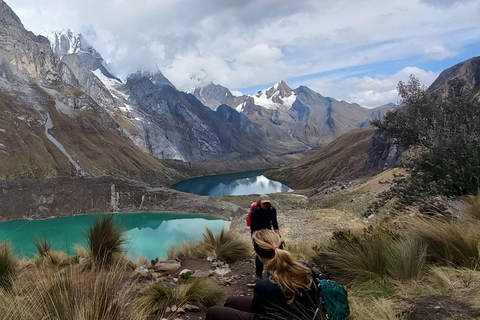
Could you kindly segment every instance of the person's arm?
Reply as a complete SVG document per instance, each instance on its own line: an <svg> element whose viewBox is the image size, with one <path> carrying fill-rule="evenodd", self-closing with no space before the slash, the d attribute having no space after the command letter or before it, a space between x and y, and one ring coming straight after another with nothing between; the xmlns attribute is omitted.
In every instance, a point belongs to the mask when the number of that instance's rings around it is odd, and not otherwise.
<svg viewBox="0 0 480 320"><path fill-rule="evenodd" d="M275 208L274 207L272 214L273 214L272 221L271 223L274 230L279 236L281 236L279 230L279 228L277 218L277 213Z"/></svg>

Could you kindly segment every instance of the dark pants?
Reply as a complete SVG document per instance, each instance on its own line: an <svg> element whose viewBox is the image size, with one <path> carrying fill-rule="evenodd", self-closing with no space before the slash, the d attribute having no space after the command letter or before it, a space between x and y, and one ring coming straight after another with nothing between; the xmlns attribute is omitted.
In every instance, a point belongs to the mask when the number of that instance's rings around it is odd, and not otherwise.
<svg viewBox="0 0 480 320"><path fill-rule="evenodd" d="M254 320L255 316L251 312L252 297L242 296L236 297L229 297L223 306L218 306L210 307L207 311L205 320Z"/></svg>
<svg viewBox="0 0 480 320"><path fill-rule="evenodd" d="M255 266L256 268L255 272L257 276L257 277L262 278L263 274L264 265L262 261L260 260L258 256L256 256L255 262Z"/></svg>

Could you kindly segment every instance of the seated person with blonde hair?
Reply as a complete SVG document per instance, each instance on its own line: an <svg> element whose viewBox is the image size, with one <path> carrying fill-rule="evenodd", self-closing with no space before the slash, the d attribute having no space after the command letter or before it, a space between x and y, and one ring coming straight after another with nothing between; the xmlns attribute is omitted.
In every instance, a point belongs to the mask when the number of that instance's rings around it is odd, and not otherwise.
<svg viewBox="0 0 480 320"><path fill-rule="evenodd" d="M313 271L305 265L294 260L290 253L280 248L281 242L279 235L272 230L265 229L253 232L252 239L255 251L260 260L264 263L271 275L269 279L260 280L255 286L253 297L229 297L224 306L217 306L209 308L205 320L279 319L312 319L316 314L319 298L319 294L313 282Z"/></svg>

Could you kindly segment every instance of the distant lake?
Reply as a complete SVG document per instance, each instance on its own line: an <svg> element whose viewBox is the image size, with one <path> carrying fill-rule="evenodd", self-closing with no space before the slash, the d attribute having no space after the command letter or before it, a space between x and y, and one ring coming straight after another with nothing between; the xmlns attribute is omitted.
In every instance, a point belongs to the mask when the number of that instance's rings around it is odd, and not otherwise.
<svg viewBox="0 0 480 320"><path fill-rule="evenodd" d="M215 233L219 232L224 228L228 229L229 225L228 221L201 216L182 214L140 213L133 214L113 214L115 224L125 229L127 242L125 246L127 257L134 260L140 255L146 256L150 260L157 258L162 259L167 257L168 249L173 245L181 245L182 241L200 240L207 226ZM74 244L86 245L85 233L95 221L98 215L84 215L82 216L65 217L31 221L27 220L13 220L0 223L0 240L8 241L12 244L16 257L22 257L33 258L38 252L32 241L44 237L52 242L52 250L61 250L70 255L75 255Z"/></svg>
<svg viewBox="0 0 480 320"><path fill-rule="evenodd" d="M194 178L182 181L172 186L173 189L180 191L202 195L218 196L223 195L237 195L260 194L265 194L283 192L291 192L293 190L283 183L266 178L263 174L267 170L258 170L254 171L248 171L231 174L226 174Z"/></svg>

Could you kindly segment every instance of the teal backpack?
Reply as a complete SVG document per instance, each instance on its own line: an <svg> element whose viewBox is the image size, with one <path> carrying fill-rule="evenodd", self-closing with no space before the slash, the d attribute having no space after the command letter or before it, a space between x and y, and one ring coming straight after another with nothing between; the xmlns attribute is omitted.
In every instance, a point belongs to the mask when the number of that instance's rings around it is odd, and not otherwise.
<svg viewBox="0 0 480 320"><path fill-rule="evenodd" d="M320 316L320 319L339 320L344 320L349 319L350 313L349 305L348 300L347 293L344 287L340 284L334 281L327 279L320 279L315 277L314 281L316 286L320 293L321 305L316 311L313 319L317 319L317 316ZM324 316L322 318L321 312Z"/></svg>

